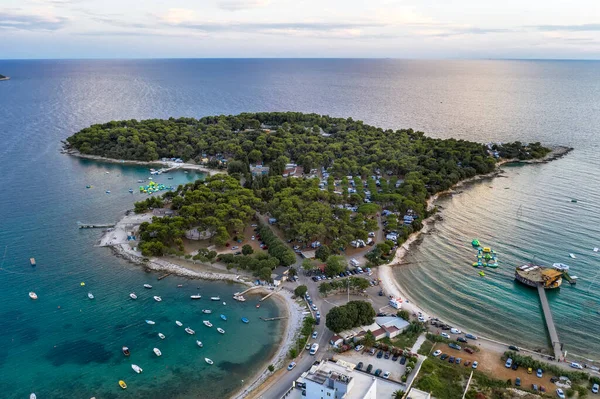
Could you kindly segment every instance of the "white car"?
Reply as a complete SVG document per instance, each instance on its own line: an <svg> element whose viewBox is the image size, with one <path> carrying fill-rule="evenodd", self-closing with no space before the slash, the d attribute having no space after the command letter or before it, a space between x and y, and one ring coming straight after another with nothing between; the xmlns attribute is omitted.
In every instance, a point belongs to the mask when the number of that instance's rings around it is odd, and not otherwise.
<svg viewBox="0 0 600 399"><path fill-rule="evenodd" d="M316 339L318 335L318 332L316 331L314 331L312 335L312 339Z"/></svg>
<svg viewBox="0 0 600 399"><path fill-rule="evenodd" d="M435 357L439 356L439 354L440 356L442 352L441 350L437 350L435 351L434 351L432 355Z"/></svg>
<svg viewBox="0 0 600 399"><path fill-rule="evenodd" d="M292 362L288 365L287 370L289 371L293 369L296 365L296 363L294 362Z"/></svg>
<svg viewBox="0 0 600 399"><path fill-rule="evenodd" d="M255 240L255 236L251 236L251 240Z"/></svg>
<svg viewBox="0 0 600 399"><path fill-rule="evenodd" d="M236 246L233 246L232 245L231 250L236 250L240 247Z"/></svg>
<svg viewBox="0 0 600 399"><path fill-rule="evenodd" d="M427 321L426 320L423 316L419 316L418 319L418 321L423 323Z"/></svg>
<svg viewBox="0 0 600 399"><path fill-rule="evenodd" d="M565 399L565 397L564 393L562 389L558 388L559 389L556 389L557 396L561 399Z"/></svg>
<svg viewBox="0 0 600 399"><path fill-rule="evenodd" d="M385 379L389 379L390 375L390 373L391 372L387 371L381 376Z"/></svg>
<svg viewBox="0 0 600 399"><path fill-rule="evenodd" d="M595 392L595 394L599 392L599 388L600 388L599 384L595 383L592 387L592 389L591 389L594 394Z"/></svg>
<svg viewBox="0 0 600 399"><path fill-rule="evenodd" d="M449 334L448 334L444 332L442 332L441 335L443 338L450 339L450 338Z"/></svg>
<svg viewBox="0 0 600 399"><path fill-rule="evenodd" d="M310 350L311 346L310 342L309 344L308 342L305 348L306 350Z"/></svg>
<svg viewBox="0 0 600 399"><path fill-rule="evenodd" d="M578 369L583 369L583 366L581 364L573 362L573 363L570 364L570 367Z"/></svg>
<svg viewBox="0 0 600 399"><path fill-rule="evenodd" d="M474 361L472 365L473 370L474 369L477 369L478 365L478 362L476 361Z"/></svg>
<svg viewBox="0 0 600 399"><path fill-rule="evenodd" d="M313 311L317 311L318 309L316 305L314 304L312 304L311 307Z"/></svg>
<svg viewBox="0 0 600 399"><path fill-rule="evenodd" d="M453 334L460 334L462 333L459 329L455 328L451 328L450 332Z"/></svg>
<svg viewBox="0 0 600 399"><path fill-rule="evenodd" d="M359 352L360 351L365 348L364 347L363 345L359 345L355 347L355 351Z"/></svg>

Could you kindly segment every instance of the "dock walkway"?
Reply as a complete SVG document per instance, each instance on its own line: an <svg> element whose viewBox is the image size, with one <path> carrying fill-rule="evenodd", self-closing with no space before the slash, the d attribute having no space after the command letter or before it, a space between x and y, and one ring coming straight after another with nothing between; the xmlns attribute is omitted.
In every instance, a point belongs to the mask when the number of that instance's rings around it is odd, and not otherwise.
<svg viewBox="0 0 600 399"><path fill-rule="evenodd" d="M253 286L247 289L242 292L238 293L235 293L234 296L241 296L245 294L250 291L260 287L262 286Z"/></svg>
<svg viewBox="0 0 600 399"><path fill-rule="evenodd" d="M548 331L554 352L554 356L557 361L560 361L562 358L562 346L559 340L548 301L545 290L543 285L539 284L537 287L539 296L547 326Z"/></svg>

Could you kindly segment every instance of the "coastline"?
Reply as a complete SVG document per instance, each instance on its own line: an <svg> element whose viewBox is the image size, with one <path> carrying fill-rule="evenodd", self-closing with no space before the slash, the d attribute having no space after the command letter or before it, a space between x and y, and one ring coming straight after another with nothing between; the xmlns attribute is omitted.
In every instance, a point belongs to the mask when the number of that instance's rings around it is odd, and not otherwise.
<svg viewBox="0 0 600 399"><path fill-rule="evenodd" d="M149 221L154 215L150 214L137 215L132 213L126 215L118 221L114 228L109 229L104 232L98 245L110 248L116 256L143 267L147 270L166 272L189 278L217 281L226 281L239 284L249 288L255 285L240 275L207 271L196 271L173 263L163 258L147 258L130 246L127 237L129 231L145 221ZM273 354L262 366L255 369L255 373L251 374L243 387L233 393L230 398L242 399L260 386L272 374L266 367L272 363L276 369L284 364L288 353L291 347L295 342L295 337L302 324L304 317L302 313L303 309L292 299L292 293L285 289L279 289L271 296L275 301L276 305L287 319L282 319L283 327L280 340ZM264 286L253 291L252 294L260 293L267 294L274 292Z"/></svg>
<svg viewBox="0 0 600 399"><path fill-rule="evenodd" d="M166 167L172 170L180 169L185 170L192 170L205 173L210 176L210 175L220 173L227 174L227 169L214 169L190 163L178 163L170 161L160 161L162 160L151 161L121 160L94 155L82 154L78 151L74 149L65 148L61 149L61 153L82 159L86 159L108 163L114 163L130 165L151 166L157 166Z"/></svg>
<svg viewBox="0 0 600 399"><path fill-rule="evenodd" d="M377 270L382 288L387 295L404 298L402 308L413 314L422 313L426 319L435 318L464 331L463 327L455 324L444 318L426 311L422 308L407 295L406 291L393 275L393 268L402 266L402 262L411 249L419 245L425 235L430 234L436 221L444 220L435 212L423 221L423 228L419 231L412 234L397 250L393 260L387 264L378 266ZM574 149L569 147L557 146L543 158L535 160L528 160L524 161L512 159L508 159L498 162L494 171L488 174L475 176L457 183L449 189L435 194L427 200L427 209L432 210L435 206L435 202L442 196L454 194L460 194L456 190L467 185L480 182L502 176L502 170L498 167L509 164L531 164L546 163L563 157ZM504 342L491 338L478 335L479 340L478 344L483 348L501 354L508 350L508 346L514 344ZM549 357L549 355L519 346L522 351L539 358ZM571 352L570 356L579 357ZM566 359L562 364L566 365Z"/></svg>

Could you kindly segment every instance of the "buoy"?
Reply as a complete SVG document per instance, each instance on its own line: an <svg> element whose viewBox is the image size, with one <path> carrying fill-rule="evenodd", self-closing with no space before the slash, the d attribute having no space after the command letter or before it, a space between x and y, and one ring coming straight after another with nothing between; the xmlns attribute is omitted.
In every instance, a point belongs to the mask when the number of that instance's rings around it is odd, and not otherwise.
<svg viewBox="0 0 600 399"><path fill-rule="evenodd" d="M85 284L86 283L82 282L81 281L80 286L85 286Z"/></svg>

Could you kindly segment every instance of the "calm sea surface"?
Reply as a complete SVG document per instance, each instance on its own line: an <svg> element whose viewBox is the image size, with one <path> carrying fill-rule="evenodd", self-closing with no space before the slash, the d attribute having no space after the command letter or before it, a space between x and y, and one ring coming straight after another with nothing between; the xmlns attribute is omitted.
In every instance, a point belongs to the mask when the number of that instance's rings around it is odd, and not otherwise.
<svg viewBox="0 0 600 399"><path fill-rule="evenodd" d="M222 397L235 390L270 355L281 333L276 323L239 324L239 318L278 313L274 305L255 307L230 302L225 306L187 301L189 295L198 291L205 297L218 294L227 299L238 288L233 285L198 282L171 277L161 280L112 256L109 250L93 247L101 232L77 230L76 221L113 222L141 196L126 191L148 176L147 169L79 160L59 154L60 141L87 125L113 120L232 114L249 111L303 111L358 119L383 128L414 128L436 137L453 137L481 141L533 140L576 147L567 158L545 165L506 168L506 177L480 184L442 203L444 220L409 259L412 264L397 270L397 276L423 306L480 333L500 338L508 334L523 345L544 346L547 340L535 292L512 283L514 266L531 259L568 263L580 280L576 287L565 286L549 295L559 333L567 350L599 358L600 344L593 336L600 327L600 281L596 280L600 265L592 247L600 246L598 197L600 170L598 131L600 124L600 62L329 60L173 60L97 61L0 61L0 72L13 78L0 84L0 263L0 336L0 391L5 398L22 398L35 391L40 398L120 397L119 378L128 382L128 397ZM501 267L480 279L470 266L474 255L468 244L474 236L499 251ZM223 337L201 325L201 307L215 307L214 323L222 310L229 316ZM177 319L196 329L205 345L202 350L173 323ZM166 183L178 184L193 180L196 175L179 173ZM132 349L132 357L126 360L119 351L124 344ZM133 374L130 363L141 365L144 374ZM34 303L26 295L32 289L41 297ZM39 266L32 270L27 258L36 257ZM160 347L164 356L155 358L151 348ZM205 355L216 361L212 368L203 363ZM127 298L131 290L141 296L136 302ZM162 295L163 303L155 303L149 294ZM141 288L147 281L156 287L150 292ZM153 327L144 323L145 318L157 321ZM168 338L161 342L156 333L163 332ZM97 299L86 299L90 290Z"/></svg>

